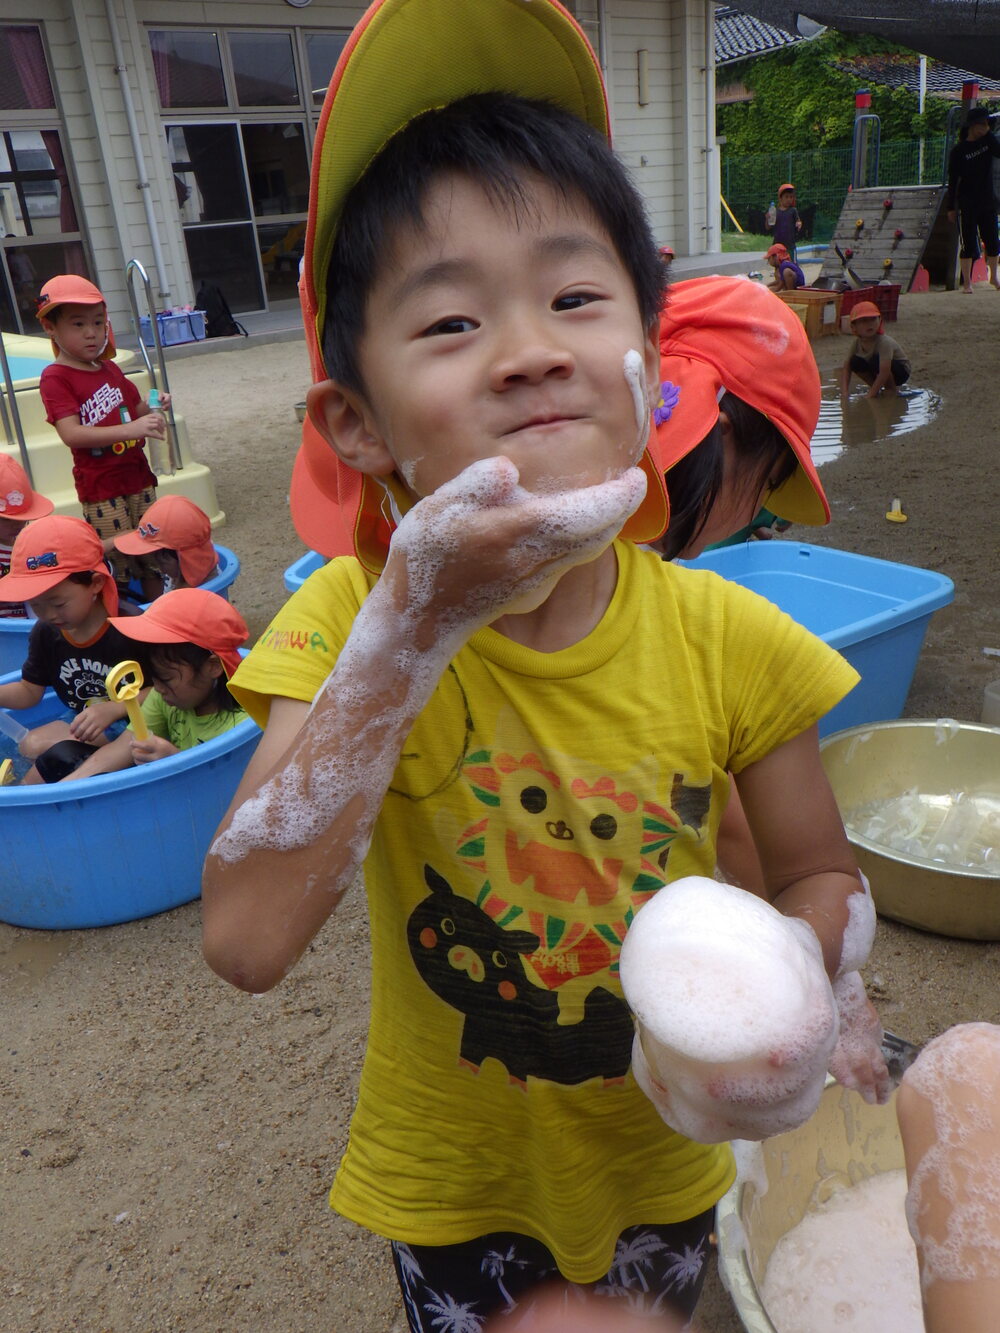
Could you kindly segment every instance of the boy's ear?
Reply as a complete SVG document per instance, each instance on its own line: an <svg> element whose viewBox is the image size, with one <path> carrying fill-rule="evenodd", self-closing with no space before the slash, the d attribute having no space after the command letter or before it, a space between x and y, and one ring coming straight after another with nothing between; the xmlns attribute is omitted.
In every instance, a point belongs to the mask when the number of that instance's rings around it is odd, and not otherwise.
<svg viewBox="0 0 1000 1333"><path fill-rule="evenodd" d="M361 395L330 379L313 385L307 393L307 410L312 423L346 465L357 471L376 476L388 475L395 469L395 463L378 430L370 409Z"/></svg>
<svg viewBox="0 0 1000 1333"><path fill-rule="evenodd" d="M657 318L649 327L643 346L643 357L648 399L651 409L659 400L662 382L660 359L660 324Z"/></svg>
<svg viewBox="0 0 1000 1333"><path fill-rule="evenodd" d="M205 668L212 679L217 679L225 674L225 670L222 661L214 652L206 661Z"/></svg>

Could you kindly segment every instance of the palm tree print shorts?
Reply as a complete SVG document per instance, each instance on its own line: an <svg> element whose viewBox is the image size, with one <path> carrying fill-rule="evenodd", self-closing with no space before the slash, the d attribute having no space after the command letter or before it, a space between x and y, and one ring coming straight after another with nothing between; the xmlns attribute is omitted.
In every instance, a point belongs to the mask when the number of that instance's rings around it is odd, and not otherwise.
<svg viewBox="0 0 1000 1333"><path fill-rule="evenodd" d="M514 1232L499 1232L448 1247L414 1246L392 1241L393 1258L410 1329L415 1333L480 1333L492 1315L518 1313L517 1329L531 1330L530 1312L537 1295L562 1280L551 1252L537 1240ZM654 1316L669 1313L690 1319L703 1286L715 1211L711 1209L694 1218L668 1226L636 1226L625 1230L617 1240L614 1264L601 1280L580 1286L569 1284L564 1294L568 1306L591 1295L616 1302L616 1308Z"/></svg>

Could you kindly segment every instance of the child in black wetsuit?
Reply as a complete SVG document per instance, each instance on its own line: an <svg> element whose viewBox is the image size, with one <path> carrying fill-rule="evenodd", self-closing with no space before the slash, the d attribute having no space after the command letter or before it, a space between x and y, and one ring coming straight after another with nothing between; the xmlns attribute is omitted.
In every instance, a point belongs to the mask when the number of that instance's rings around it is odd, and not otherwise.
<svg viewBox="0 0 1000 1333"><path fill-rule="evenodd" d="M960 260L963 291L972 292L971 274L974 261L980 257L980 241L986 253L990 284L1000 290L997 271L999 253L997 207L993 186L993 162L1000 154L1000 141L991 130L989 116L985 108L977 107L972 109L949 158L947 203L949 220L958 223L960 242Z"/></svg>
<svg viewBox="0 0 1000 1333"><path fill-rule="evenodd" d="M124 660L136 660L148 675L148 653L144 646L121 634L108 620L119 610L117 587L105 561L101 539L83 519L54 515L27 525L13 544L10 572L4 579L4 596L28 603L37 620L29 635L28 652L20 680L0 685L0 708L27 709L39 704L47 687L52 687L68 711L65 717L32 729L21 743L21 753L35 763L23 782L57 781L124 728L126 705L107 700L105 682L109 669Z"/></svg>

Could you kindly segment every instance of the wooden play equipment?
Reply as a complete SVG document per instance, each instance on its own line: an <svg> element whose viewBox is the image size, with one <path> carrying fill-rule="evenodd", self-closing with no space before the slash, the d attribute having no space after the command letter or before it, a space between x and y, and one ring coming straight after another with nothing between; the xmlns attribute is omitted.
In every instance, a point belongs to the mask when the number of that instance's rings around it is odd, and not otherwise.
<svg viewBox="0 0 1000 1333"><path fill-rule="evenodd" d="M955 227L948 222L944 185L896 186L873 186L851 190L847 195L824 261L817 285L832 287L844 279L845 266L836 250L846 256L849 266L863 283L874 285L887 280L908 291L920 265L928 271L930 282L954 289L957 263L957 237Z"/></svg>

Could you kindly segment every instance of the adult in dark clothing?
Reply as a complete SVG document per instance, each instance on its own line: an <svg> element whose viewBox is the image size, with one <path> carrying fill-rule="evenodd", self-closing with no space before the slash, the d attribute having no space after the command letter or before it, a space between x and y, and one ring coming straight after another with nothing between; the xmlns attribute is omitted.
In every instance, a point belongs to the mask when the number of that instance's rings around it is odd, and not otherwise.
<svg viewBox="0 0 1000 1333"><path fill-rule="evenodd" d="M980 240L985 250L991 285L998 290L997 266L1000 244L998 240L997 202L993 188L993 160L1000 156L1000 142L991 130L988 111L978 106L971 111L949 158L947 205L949 221L958 221L960 241L960 260L963 291L972 291L971 277L973 263L980 255Z"/></svg>

